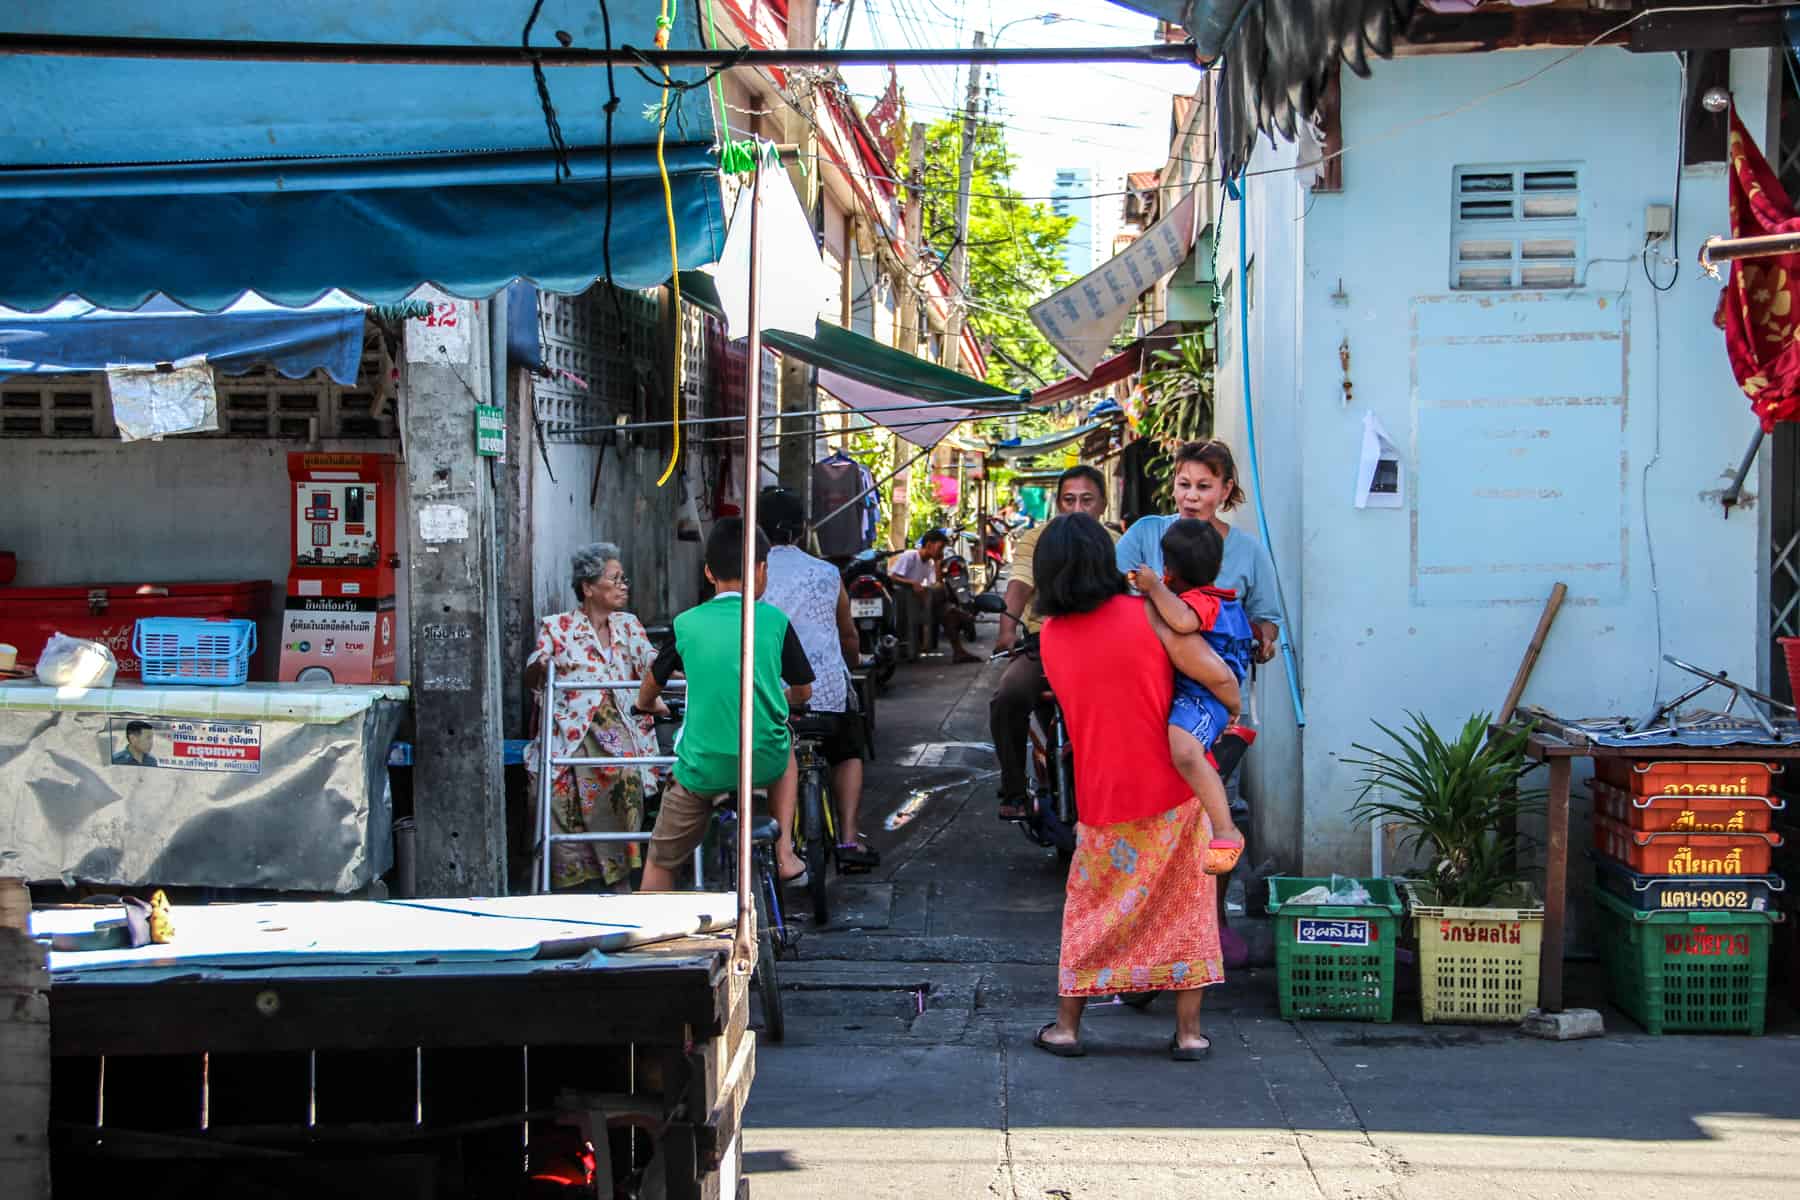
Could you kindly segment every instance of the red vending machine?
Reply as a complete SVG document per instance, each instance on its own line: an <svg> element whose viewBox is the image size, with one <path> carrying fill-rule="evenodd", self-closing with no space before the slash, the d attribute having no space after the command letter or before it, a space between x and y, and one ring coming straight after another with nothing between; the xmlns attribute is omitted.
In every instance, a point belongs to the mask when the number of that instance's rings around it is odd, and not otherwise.
<svg viewBox="0 0 1800 1200"><path fill-rule="evenodd" d="M395 570L398 566L395 511L395 459L383 454L294 452L288 455L288 469L293 490L292 551L282 631L279 680L357 684L393 682L395 670Z"/></svg>

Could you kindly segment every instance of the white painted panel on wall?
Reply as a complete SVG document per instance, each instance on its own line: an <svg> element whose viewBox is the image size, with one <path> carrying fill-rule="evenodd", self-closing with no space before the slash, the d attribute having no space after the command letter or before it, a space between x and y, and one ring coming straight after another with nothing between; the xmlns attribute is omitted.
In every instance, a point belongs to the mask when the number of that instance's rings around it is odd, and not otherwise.
<svg viewBox="0 0 1800 1200"><path fill-rule="evenodd" d="M1623 603L1628 569L1626 502L1629 483L1625 442L1627 311L1613 296L1522 294L1516 297L1420 297L1413 305L1413 388L1415 477L1411 575L1413 603L1420 606L1495 606L1539 604L1556 580L1568 583L1572 601L1607 605Z"/></svg>

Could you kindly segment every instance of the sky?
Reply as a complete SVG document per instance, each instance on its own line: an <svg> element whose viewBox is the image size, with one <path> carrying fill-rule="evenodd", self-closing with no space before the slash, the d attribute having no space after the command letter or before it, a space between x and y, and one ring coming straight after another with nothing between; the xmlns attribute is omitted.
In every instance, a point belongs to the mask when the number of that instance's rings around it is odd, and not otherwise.
<svg viewBox="0 0 1800 1200"><path fill-rule="evenodd" d="M1127 171L1161 168L1168 152L1171 97L1178 92L1191 95L1200 79L1197 69L1176 64L1020 65L984 68L984 87L990 87L991 116L1006 123L1009 145L1018 161L1013 184L1027 196L1048 195L1056 168L1073 166L1093 169L1096 192L1112 192ZM1123 45L1149 44L1155 40L1156 20L1101 0L856 0L846 43L852 47L967 47L978 28L1003 47ZM930 121L960 111L966 87L966 67L901 68L899 75L912 120ZM848 68L842 71L865 111L886 87L887 68ZM820 0L829 43L836 47L844 37L846 4ZM1119 197L1095 199L1096 211L1106 209L1101 229L1116 228ZM1045 24L1045 13L1062 19Z"/></svg>

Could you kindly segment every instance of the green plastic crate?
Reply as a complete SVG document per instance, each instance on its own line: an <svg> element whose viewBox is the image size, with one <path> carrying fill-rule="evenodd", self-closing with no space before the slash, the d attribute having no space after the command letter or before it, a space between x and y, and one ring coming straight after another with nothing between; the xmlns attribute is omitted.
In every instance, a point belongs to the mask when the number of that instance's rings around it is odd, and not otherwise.
<svg viewBox="0 0 1800 1200"><path fill-rule="evenodd" d="M1372 898L1369 905L1299 905L1291 898L1330 880L1322 878L1271 877L1268 911L1274 920L1279 1003L1282 1018L1358 1019L1389 1023L1393 1014L1396 936L1403 905L1392 884L1384 879L1359 879Z"/></svg>
<svg viewBox="0 0 1800 1200"><path fill-rule="evenodd" d="M1592 891L1600 922L1598 933L1612 1001L1653 1035L1676 1031L1762 1034L1764 1030L1771 933L1777 914L1748 912L1638 912L1605 891Z"/></svg>

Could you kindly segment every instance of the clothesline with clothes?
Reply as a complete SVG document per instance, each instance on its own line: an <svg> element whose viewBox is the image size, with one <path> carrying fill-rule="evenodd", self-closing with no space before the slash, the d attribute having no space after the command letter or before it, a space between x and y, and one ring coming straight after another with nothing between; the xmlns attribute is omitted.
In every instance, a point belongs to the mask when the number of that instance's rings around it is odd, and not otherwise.
<svg viewBox="0 0 1800 1200"><path fill-rule="evenodd" d="M854 555L874 545L881 514L878 484L869 469L838 449L812 467L812 485L816 508L830 507L829 515L813 524L820 554L828 558Z"/></svg>

